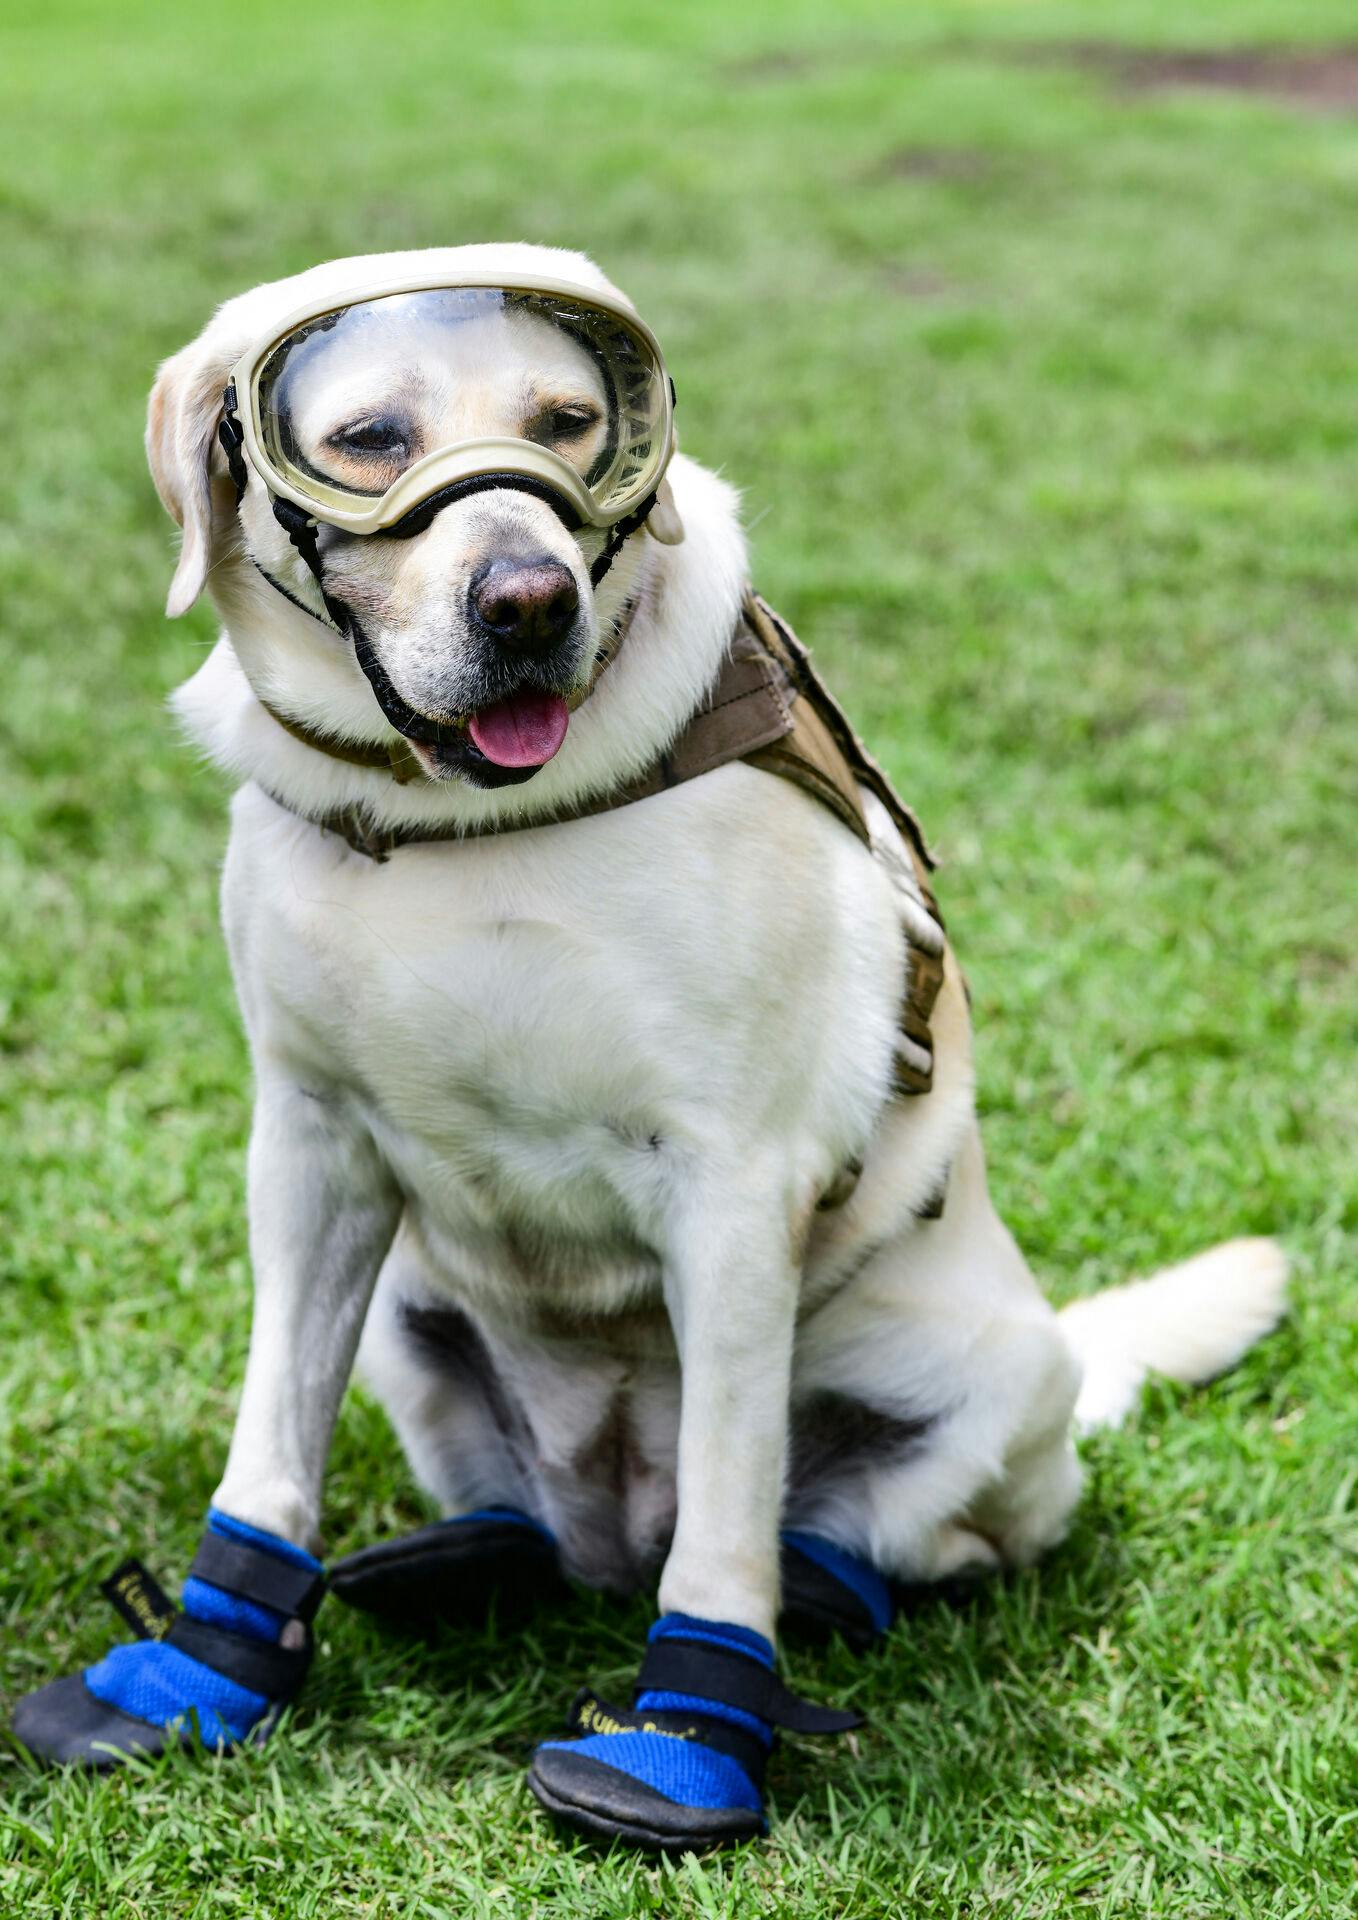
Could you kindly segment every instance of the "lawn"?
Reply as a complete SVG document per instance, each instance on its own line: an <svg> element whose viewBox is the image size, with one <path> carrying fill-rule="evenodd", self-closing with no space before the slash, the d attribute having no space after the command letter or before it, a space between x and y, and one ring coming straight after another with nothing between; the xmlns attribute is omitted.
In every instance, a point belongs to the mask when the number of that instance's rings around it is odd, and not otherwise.
<svg viewBox="0 0 1358 1920"><path fill-rule="evenodd" d="M863 0L469 5L48 4L0 25L0 357L6 370L1 470L0 1331L3 1701L100 1652L116 1628L96 1585L127 1550L181 1574L222 1462L249 1326L241 1165L250 1078L214 912L224 790L177 742L162 702L214 637L210 608L173 627L161 615L173 544L141 461L141 415L153 368L231 291L334 254L497 236L584 245L633 293L668 349L685 447L742 484L759 585L806 636L940 846L942 899L975 994L983 1110L998 1199L1058 1299L1146 1270L1237 1230L1279 1232L1296 1259L1295 1313L1281 1332L1211 1391L1155 1390L1127 1430L1089 1445L1089 1494L1069 1543L1043 1567L956 1606L923 1600L878 1656L797 1655L794 1680L870 1715L852 1749L788 1739L775 1762L770 1842L699 1866L602 1859L550 1830L521 1787L523 1758L584 1676L621 1688L649 1611L585 1598L534 1632L402 1645L331 1603L308 1693L267 1751L93 1780L47 1777L0 1750L0 1913L35 1917L580 1915L1337 1916L1358 1913L1355 1671L1358 827L1358 55L1320 57L1354 27L1347 0L884 5ZM422 1511L381 1415L350 1396L329 1480L328 1551L413 1523Z"/></svg>

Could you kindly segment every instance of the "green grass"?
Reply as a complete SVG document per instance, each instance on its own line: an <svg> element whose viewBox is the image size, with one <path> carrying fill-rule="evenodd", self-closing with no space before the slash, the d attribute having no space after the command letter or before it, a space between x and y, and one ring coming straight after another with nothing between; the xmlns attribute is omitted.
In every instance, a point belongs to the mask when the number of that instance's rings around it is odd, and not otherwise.
<svg viewBox="0 0 1358 1920"><path fill-rule="evenodd" d="M522 1758L584 1676L621 1686L648 1610L586 1600L536 1633L403 1648L333 1607L305 1702L266 1753L92 1781L45 1777L0 1751L0 1913L25 1916L678 1915L1332 1916L1358 1913L1355 1723L1355 944L1358 915L1358 119L1252 94L1138 90L1024 43L1333 40L1353 26L1345 0L973 5L751 0L742 5L237 5L200 24L195 8L50 0L0 28L2 430L0 545L4 831L0 836L2 1686L9 1697L99 1652L112 1628L95 1583L128 1548L181 1571L221 1464L249 1326L241 1176L249 1075L214 915L224 794L176 743L160 703L213 638L207 608L173 629L160 617L172 542L140 460L141 411L153 368L231 291L337 253L497 236L585 245L637 297L673 361L684 445L744 486L760 585L807 636L945 853L941 895L974 989L987 1134L998 1199L1057 1297L1068 1297L1240 1230L1279 1231L1296 1257L1295 1316L1231 1378L1207 1393L1156 1392L1129 1430L1091 1445L1089 1498L1064 1550L960 1611L927 1603L864 1665L840 1651L793 1662L800 1684L871 1715L853 1750L788 1740L774 1766L772 1840L700 1867L603 1860L548 1829L521 1788ZM350 1399L329 1483L332 1552L409 1522L421 1511L381 1416Z"/></svg>

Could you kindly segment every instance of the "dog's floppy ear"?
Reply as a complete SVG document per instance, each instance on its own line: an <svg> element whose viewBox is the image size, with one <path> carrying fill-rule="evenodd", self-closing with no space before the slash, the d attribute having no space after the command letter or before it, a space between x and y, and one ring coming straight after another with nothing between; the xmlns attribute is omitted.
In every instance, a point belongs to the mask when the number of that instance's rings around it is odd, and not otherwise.
<svg viewBox="0 0 1358 1920"><path fill-rule="evenodd" d="M656 501L647 518L646 525L648 532L661 544L673 546L682 543L685 537L683 523L678 511L668 476L660 481L656 494Z"/></svg>
<svg viewBox="0 0 1358 1920"><path fill-rule="evenodd" d="M208 355L199 341L170 358L161 367L150 396L145 442L149 465L160 500L184 533L178 563L168 594L166 612L171 619L187 612L201 595L213 559L214 461L220 467L216 439L226 373L215 354Z"/></svg>

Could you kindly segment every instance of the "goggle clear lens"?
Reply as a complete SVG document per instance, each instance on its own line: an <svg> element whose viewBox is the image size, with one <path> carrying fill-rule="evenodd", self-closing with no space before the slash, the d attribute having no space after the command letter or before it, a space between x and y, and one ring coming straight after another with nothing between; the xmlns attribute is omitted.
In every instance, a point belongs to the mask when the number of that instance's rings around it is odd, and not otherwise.
<svg viewBox="0 0 1358 1920"><path fill-rule="evenodd" d="M306 321L269 350L254 376L259 443L277 473L305 492L363 503L381 498L412 466L445 449L485 439L518 439L555 454L577 473L602 519L636 502L658 481L666 454L667 382L663 367L646 336L613 312L563 295L499 288L454 287L377 296Z"/></svg>

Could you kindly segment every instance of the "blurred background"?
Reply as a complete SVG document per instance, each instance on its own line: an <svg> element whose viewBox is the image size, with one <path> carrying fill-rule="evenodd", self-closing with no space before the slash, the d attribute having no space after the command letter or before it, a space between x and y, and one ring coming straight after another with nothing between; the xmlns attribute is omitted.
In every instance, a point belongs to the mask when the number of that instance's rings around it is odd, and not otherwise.
<svg viewBox="0 0 1358 1920"><path fill-rule="evenodd" d="M15 1816L0 1814L0 1888L13 1912L313 1913L598 1912L979 1913L1351 1913L1353 1495L1358 692L1358 24L1348 0L1155 0L555 4L97 5L58 0L0 18L0 662L0 1216L2 1688L10 1698L107 1642L94 1582L128 1549L179 1567L219 1472L249 1331L241 1166L250 1082L214 906L226 826L223 784L177 743L162 702L214 640L212 609L162 619L174 545L139 447L152 372L232 292L339 254L504 237L583 247L631 294L667 350L684 448L742 487L756 584L798 629L938 845L940 897L975 993L982 1105L999 1201L1059 1298L1176 1258L1232 1231L1280 1231L1299 1262L1292 1323L1210 1396L1161 1395L1136 1431L1097 1443L1086 1515L1059 1559L960 1615L931 1605L867 1676L836 1652L824 1684L872 1713L858 1762L794 1746L776 1773L777 1839L742 1868L588 1867L522 1805L517 1765L579 1678L626 1670L640 1614L593 1606L526 1643L395 1650L362 1621L327 1615L328 1649L287 1745L207 1774L97 1787L12 1774ZM335 1552L420 1514L382 1421L357 1397L346 1408L331 1487Z"/></svg>

